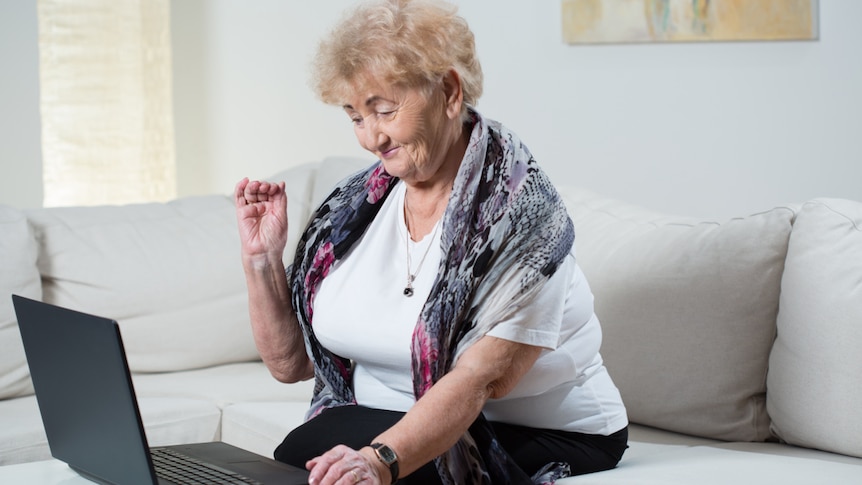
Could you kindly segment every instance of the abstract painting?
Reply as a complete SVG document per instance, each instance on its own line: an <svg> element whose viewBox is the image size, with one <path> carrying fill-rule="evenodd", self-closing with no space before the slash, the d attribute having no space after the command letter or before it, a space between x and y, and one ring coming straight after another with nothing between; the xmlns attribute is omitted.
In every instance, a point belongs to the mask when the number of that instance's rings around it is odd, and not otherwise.
<svg viewBox="0 0 862 485"><path fill-rule="evenodd" d="M564 41L570 44L726 41L778 40L814 40L818 38L818 0L562 0L562 25Z"/></svg>

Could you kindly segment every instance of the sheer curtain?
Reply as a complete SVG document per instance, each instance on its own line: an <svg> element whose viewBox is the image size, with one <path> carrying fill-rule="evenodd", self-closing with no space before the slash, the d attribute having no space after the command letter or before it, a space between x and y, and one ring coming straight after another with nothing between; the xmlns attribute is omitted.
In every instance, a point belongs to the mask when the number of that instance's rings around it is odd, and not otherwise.
<svg viewBox="0 0 862 485"><path fill-rule="evenodd" d="M171 89L170 9L169 0L38 0L44 195L44 206L116 204L167 200L176 196L176 178Z"/></svg>

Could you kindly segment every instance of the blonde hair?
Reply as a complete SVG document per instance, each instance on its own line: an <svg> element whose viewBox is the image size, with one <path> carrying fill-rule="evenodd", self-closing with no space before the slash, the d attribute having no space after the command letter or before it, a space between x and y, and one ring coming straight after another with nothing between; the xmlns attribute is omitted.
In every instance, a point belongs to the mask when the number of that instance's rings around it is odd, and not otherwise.
<svg viewBox="0 0 862 485"><path fill-rule="evenodd" d="M427 93L449 70L454 69L460 77L463 96L462 114L466 112L466 106L475 106L482 93L483 74L476 54L474 37L466 21L457 14L457 7L441 1L423 0L384 0L361 4L346 14L319 46L313 66L312 85L318 96L326 103L340 105L344 103L352 91L368 75L382 82L409 88L415 88Z"/></svg>

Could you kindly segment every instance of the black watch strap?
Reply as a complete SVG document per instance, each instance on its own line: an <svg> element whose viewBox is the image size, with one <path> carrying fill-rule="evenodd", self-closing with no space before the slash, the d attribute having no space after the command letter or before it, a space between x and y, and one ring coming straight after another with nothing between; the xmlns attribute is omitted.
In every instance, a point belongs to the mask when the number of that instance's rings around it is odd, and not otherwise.
<svg viewBox="0 0 862 485"><path fill-rule="evenodd" d="M381 443L373 443L369 446L373 448L378 459L389 468L390 474L392 478L392 485L397 481L399 474L399 468L397 455L393 450L386 445Z"/></svg>

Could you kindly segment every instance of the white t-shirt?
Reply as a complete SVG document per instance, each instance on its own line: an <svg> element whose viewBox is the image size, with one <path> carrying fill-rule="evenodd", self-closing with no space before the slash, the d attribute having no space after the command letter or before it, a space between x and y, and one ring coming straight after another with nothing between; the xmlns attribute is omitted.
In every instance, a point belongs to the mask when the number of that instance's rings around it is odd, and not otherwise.
<svg viewBox="0 0 862 485"><path fill-rule="evenodd" d="M403 215L405 185L400 181L351 253L334 266L319 288L314 303L314 330L321 344L336 354L355 361L354 386L357 403L368 407L406 412L415 403L411 373L411 344L413 331L422 308L430 293L441 257L439 229L415 243L408 237ZM487 335L545 348L533 367L507 396L487 402L483 412L488 420L534 427L607 435L620 430L629 423L618 391L603 365L599 350L601 343L601 329L593 310L593 296L585 278L575 261L574 249L533 302L493 328ZM413 283L414 296L403 295L407 280L407 244L411 245L412 273L416 271L423 254L427 253Z"/></svg>

